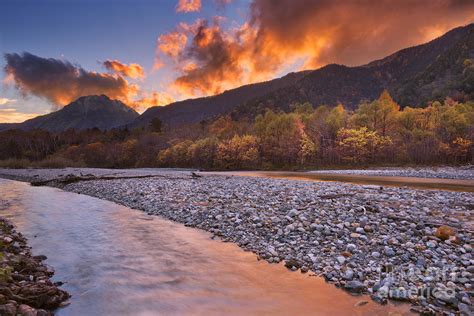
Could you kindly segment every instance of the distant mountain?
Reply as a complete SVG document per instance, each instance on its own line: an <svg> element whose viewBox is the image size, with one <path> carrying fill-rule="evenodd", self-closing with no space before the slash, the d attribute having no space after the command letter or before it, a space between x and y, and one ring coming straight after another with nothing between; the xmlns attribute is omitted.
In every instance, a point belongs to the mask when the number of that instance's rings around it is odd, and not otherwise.
<svg viewBox="0 0 474 316"><path fill-rule="evenodd" d="M131 126L146 126L153 118L157 117L167 124L173 125L185 123L195 123L224 114L230 114L234 117L251 116L262 112L267 108L280 109L286 111L290 110L290 105L296 102L309 102L315 106L323 104L334 105L341 103L350 108L355 108L360 102L377 98L384 89L388 89L394 99L403 106L424 106L429 100L443 99L447 96L465 100L474 100L474 68L466 66L466 60L474 60L474 23L463 27L459 27L428 43L401 50L387 57L362 66L353 67L331 64L316 70L299 72L266 82L242 86L211 97L192 99L174 103L164 107L151 107L134 121Z"/></svg>
<svg viewBox="0 0 474 316"><path fill-rule="evenodd" d="M230 111L239 105L260 96L282 88L291 86L303 78L308 72L303 70L302 72L290 73L284 77L260 83L246 85L227 91L215 96L192 99L176 102L166 106L156 106L148 109L129 126L133 127L142 126L147 126L153 118L158 117L165 123L175 125L185 123L194 123L209 119Z"/></svg>
<svg viewBox="0 0 474 316"><path fill-rule="evenodd" d="M123 103L117 100L112 100L103 94L99 96L84 96L69 104L57 111L31 119L19 124L6 125L8 129L14 128L26 130L41 129L56 132L64 131L68 129L74 129L81 130L95 127L104 130L125 125L136 119L139 115L136 111L130 108Z"/></svg>

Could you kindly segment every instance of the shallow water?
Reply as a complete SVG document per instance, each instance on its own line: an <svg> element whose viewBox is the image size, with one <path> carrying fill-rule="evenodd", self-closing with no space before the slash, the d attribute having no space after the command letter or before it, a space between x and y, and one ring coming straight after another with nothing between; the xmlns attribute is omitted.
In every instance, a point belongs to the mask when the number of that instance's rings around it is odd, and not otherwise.
<svg viewBox="0 0 474 316"><path fill-rule="evenodd" d="M386 176L364 175L336 173L321 173L281 171L232 171L228 172L206 172L209 174L215 174L241 176L247 176L268 178L291 179L313 181L328 181L345 182L358 184L381 185L400 187L406 187L422 189L443 190L466 192L474 192L474 180L434 178L407 177L395 176Z"/></svg>
<svg viewBox="0 0 474 316"><path fill-rule="evenodd" d="M409 305L378 305L365 296L354 297L325 282L320 278L286 270L282 265L273 265L257 260L254 254L243 251L235 245L211 239L209 234L103 200L46 187L32 187L25 183L0 179L0 215L9 218L28 238L34 254L45 254L48 258L45 262L56 269L54 280L66 282L63 288L72 294L71 305L58 311L58 315L212 315L260 314L285 315L291 314L308 315L395 315L407 313ZM365 306L354 306L362 300L370 301Z"/></svg>

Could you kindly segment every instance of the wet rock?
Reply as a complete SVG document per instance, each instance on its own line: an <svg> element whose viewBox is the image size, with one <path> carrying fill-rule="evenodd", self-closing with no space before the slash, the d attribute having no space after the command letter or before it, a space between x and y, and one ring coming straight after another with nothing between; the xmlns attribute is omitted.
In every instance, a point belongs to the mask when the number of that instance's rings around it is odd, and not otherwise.
<svg viewBox="0 0 474 316"><path fill-rule="evenodd" d="M290 259L285 261L285 267L286 267L290 269L294 268L299 269L301 266L300 262L299 262L295 259Z"/></svg>
<svg viewBox="0 0 474 316"><path fill-rule="evenodd" d="M11 224L2 218L0 218L0 235L8 235L2 239L14 241L16 247L5 247L0 242L0 315L14 315L37 316L51 315L50 311L60 307L61 303L69 299L70 295L56 286L50 279L53 274L52 268L45 265L41 262L47 257L43 256L32 256L30 249L27 245L26 240L22 235L16 232Z"/></svg>
<svg viewBox="0 0 474 316"><path fill-rule="evenodd" d="M360 293L364 292L366 288L364 284L362 282L358 281L350 281L345 284L344 289L352 293Z"/></svg>

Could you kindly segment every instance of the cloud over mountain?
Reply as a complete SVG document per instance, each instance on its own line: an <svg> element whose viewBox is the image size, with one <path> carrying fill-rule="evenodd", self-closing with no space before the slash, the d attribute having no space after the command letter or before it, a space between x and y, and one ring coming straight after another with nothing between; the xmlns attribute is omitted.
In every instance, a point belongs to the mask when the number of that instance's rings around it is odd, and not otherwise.
<svg viewBox="0 0 474 316"><path fill-rule="evenodd" d="M170 61L178 71L173 87L186 96L215 94L240 85L269 79L288 69L314 69L329 63L339 63L349 65L359 65L374 59L383 57L403 47L410 46L433 39L454 27L474 21L474 2L459 0L444 0L422 1L404 0L396 1L382 0L378 1L358 0L339 1L325 0L279 0L277 6L273 0L254 0L250 3L248 20L241 25L224 28L221 17L217 17L210 21L199 19L194 23L181 23L171 32L160 36L157 45L158 59L162 64L164 59Z"/></svg>
<svg viewBox="0 0 474 316"><path fill-rule="evenodd" d="M47 99L52 103L58 106L62 106L69 103L81 96L88 95L97 95L104 94L112 98L127 101L131 98L136 95L139 89L136 85L130 84L122 76L96 72L86 70L79 66L66 61L52 58L43 58L26 52L22 54L12 53L5 54L6 65L5 70L9 82L12 82L23 95L33 95Z"/></svg>

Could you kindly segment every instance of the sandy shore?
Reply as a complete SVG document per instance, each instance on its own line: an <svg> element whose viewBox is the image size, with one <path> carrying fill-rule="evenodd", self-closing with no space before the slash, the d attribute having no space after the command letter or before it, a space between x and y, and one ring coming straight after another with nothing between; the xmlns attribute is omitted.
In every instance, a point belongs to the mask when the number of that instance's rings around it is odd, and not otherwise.
<svg viewBox="0 0 474 316"><path fill-rule="evenodd" d="M272 263L284 261L289 269L313 272L338 286L355 293L370 293L373 299L382 303L389 299L412 301L417 311L456 311L466 314L472 313L472 277L474 270L472 247L474 196L470 193L349 184L337 182L314 182L291 180L211 175L195 178L187 171L78 169L56 170L34 170L0 171L4 176L26 181L63 177L68 174L131 177L135 176L154 175L148 178L111 179L107 180L93 179L66 184L59 182L51 183L66 190L102 198L211 232L225 241L231 241Z"/></svg>

